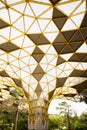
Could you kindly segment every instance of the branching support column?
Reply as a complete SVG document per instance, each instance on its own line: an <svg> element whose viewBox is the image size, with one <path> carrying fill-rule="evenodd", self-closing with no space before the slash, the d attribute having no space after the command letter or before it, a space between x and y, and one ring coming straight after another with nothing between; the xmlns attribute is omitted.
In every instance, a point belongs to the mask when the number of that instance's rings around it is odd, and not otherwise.
<svg viewBox="0 0 87 130"><path fill-rule="evenodd" d="M29 123L28 121L29 125L28 123L29 127L29 130L48 130L48 116L47 111L43 108L37 107L39 108L34 108L33 107L32 112L29 116Z"/></svg>

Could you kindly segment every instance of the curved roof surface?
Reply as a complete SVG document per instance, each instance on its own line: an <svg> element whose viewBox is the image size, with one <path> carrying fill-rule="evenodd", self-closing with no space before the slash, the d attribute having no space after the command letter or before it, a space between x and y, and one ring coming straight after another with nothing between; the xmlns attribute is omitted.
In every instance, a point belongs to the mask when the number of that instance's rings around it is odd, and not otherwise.
<svg viewBox="0 0 87 130"><path fill-rule="evenodd" d="M0 101L2 98L2 91L6 85L7 88L12 86L23 90L26 97L28 97L30 103L35 100L37 100L39 106L43 106L42 100L46 100L47 102L54 97L58 95L71 96L69 97L75 96L75 94L81 93L87 89L87 5L86 0L46 0L1 0L0 3ZM32 104L35 105L37 104Z"/></svg>

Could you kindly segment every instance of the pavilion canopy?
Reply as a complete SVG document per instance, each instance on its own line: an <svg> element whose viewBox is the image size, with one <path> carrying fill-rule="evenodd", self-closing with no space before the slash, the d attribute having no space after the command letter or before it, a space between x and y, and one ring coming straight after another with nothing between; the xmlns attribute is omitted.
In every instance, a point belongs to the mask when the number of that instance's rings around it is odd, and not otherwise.
<svg viewBox="0 0 87 130"><path fill-rule="evenodd" d="M28 0L0 0L0 101L3 96L1 96L3 92L2 91L3 86L9 89L11 87L22 89L24 95L29 99L29 103L37 99L38 103L33 104L33 107L40 106L44 106L42 99L48 102L56 96L61 95L73 97L77 94L84 93L87 89L87 5L86 0Z"/></svg>

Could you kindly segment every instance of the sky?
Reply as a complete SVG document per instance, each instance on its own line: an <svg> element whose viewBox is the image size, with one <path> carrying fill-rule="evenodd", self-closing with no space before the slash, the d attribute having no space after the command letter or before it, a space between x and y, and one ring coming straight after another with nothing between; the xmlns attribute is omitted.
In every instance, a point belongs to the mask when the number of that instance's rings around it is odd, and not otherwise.
<svg viewBox="0 0 87 130"><path fill-rule="evenodd" d="M87 104L86 104L83 102L78 102L78 103L71 101L67 100L55 99L53 100L52 101L50 104L48 112L50 114L58 114L59 113L57 109L56 111L56 107L58 107L58 104L63 101L66 101L70 106L71 104L71 107L72 111L76 112L79 117L81 114L82 113L86 111L87 111Z"/></svg>

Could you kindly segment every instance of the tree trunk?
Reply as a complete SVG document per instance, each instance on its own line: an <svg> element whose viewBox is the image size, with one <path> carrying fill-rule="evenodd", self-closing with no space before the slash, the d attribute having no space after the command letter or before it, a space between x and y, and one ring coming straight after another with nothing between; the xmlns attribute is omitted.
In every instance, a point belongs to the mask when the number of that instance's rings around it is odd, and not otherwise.
<svg viewBox="0 0 87 130"><path fill-rule="evenodd" d="M29 113L28 115L28 130L29 130Z"/></svg>
<svg viewBox="0 0 87 130"><path fill-rule="evenodd" d="M67 124L68 130L72 130L71 127L70 119L69 114L68 112L67 114Z"/></svg>
<svg viewBox="0 0 87 130"><path fill-rule="evenodd" d="M14 123L13 130L17 130L17 126L18 116L18 110L17 108L16 113Z"/></svg>

